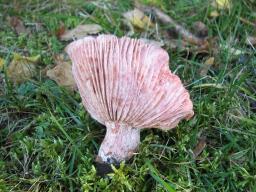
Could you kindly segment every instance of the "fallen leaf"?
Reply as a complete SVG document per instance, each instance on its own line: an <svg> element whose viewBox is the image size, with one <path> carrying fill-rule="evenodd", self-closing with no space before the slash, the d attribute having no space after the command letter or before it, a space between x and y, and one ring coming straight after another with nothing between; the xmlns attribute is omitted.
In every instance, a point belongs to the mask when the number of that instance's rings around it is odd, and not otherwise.
<svg viewBox="0 0 256 192"><path fill-rule="evenodd" d="M153 24L150 18L147 16L140 10L136 8L135 9L124 13L123 16L123 17L135 27L139 28L140 29L146 29L148 27L152 27L153 25Z"/></svg>
<svg viewBox="0 0 256 192"><path fill-rule="evenodd" d="M59 28L55 31L55 35L59 38L65 33L65 26L63 22L61 22Z"/></svg>
<svg viewBox="0 0 256 192"><path fill-rule="evenodd" d="M7 69L7 75L9 79L13 82L17 84L21 83L31 78L36 75L36 65L39 61L40 59L40 55L39 55L32 57L25 57L15 53L11 62Z"/></svg>
<svg viewBox="0 0 256 192"><path fill-rule="evenodd" d="M219 9L230 9L231 7L231 1L229 0L215 0L216 7Z"/></svg>
<svg viewBox="0 0 256 192"><path fill-rule="evenodd" d="M54 68L47 70L47 72L46 73L49 78L57 82L58 85L66 87L71 90L76 90L76 86L72 73L72 65L70 60L64 58L66 57L62 54L57 56L56 55L55 62L56 64Z"/></svg>
<svg viewBox="0 0 256 192"><path fill-rule="evenodd" d="M206 25L202 22L200 21L198 21L194 23L193 26L194 32L197 37L202 38L206 38L208 35L208 29Z"/></svg>
<svg viewBox="0 0 256 192"><path fill-rule="evenodd" d="M204 63L204 64L200 70L200 76L206 76L210 68L214 63L215 58L213 57L211 57L207 59Z"/></svg>
<svg viewBox="0 0 256 192"><path fill-rule="evenodd" d="M22 34L30 34L31 32L30 30L25 27L23 21L18 18L19 17L14 16L13 17L9 17L7 18L9 22L9 23L17 34L19 35Z"/></svg>
<svg viewBox="0 0 256 192"><path fill-rule="evenodd" d="M0 72L3 68L5 60L1 58L0 59Z"/></svg>
<svg viewBox="0 0 256 192"><path fill-rule="evenodd" d="M213 18L215 18L219 16L220 15L218 11L216 10L214 10L210 12L209 16Z"/></svg>
<svg viewBox="0 0 256 192"><path fill-rule="evenodd" d="M64 41L68 41L70 40L82 38L88 35L100 33L98 32L102 31L102 27L100 25L94 24L86 24L84 25L79 25L75 28L71 30L65 31L64 34L60 35L60 39Z"/></svg>
<svg viewBox="0 0 256 192"><path fill-rule="evenodd" d="M254 45L252 46L256 45L256 36L248 36L246 40L246 43L249 45Z"/></svg>
<svg viewBox="0 0 256 192"><path fill-rule="evenodd" d="M193 151L193 155L194 159L198 159L196 158L202 153L206 146L206 137L202 137L198 139L198 142L196 146Z"/></svg>

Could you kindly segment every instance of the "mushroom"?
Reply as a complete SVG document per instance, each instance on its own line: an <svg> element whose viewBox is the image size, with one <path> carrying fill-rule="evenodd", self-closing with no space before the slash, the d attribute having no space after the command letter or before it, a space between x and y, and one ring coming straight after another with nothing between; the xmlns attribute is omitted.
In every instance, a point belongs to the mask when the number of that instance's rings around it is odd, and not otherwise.
<svg viewBox="0 0 256 192"><path fill-rule="evenodd" d="M102 35L95 37L89 36L75 41L71 43L65 48L72 61L72 72L82 99L83 105L92 117L102 124L106 125L106 135L100 147L96 161L112 164L130 159L136 151L140 142L140 131L145 128L159 128L163 130L168 130L176 127L180 120L185 119L189 119L194 115L193 106L188 92L184 87L179 77L171 72L168 67L169 57L166 51L154 44L146 43L142 40L125 37L119 38L113 35Z"/></svg>

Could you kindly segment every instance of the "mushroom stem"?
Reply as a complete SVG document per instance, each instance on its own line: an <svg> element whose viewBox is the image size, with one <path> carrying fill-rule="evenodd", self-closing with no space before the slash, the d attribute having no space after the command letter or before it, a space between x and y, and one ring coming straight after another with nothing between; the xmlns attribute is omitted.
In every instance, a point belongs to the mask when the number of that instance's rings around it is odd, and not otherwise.
<svg viewBox="0 0 256 192"><path fill-rule="evenodd" d="M97 161L103 162L111 164L113 163L116 164L120 163L121 161L130 159L138 147L138 146L140 142L140 130L136 128L134 128L126 124L115 122L106 122L106 125L107 129L105 137L100 147L97 159Z"/></svg>

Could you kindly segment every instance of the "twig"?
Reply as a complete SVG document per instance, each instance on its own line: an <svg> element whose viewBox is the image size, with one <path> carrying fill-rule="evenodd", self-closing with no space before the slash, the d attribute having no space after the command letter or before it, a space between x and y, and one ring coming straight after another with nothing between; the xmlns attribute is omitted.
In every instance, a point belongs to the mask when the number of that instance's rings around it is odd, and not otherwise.
<svg viewBox="0 0 256 192"><path fill-rule="evenodd" d="M242 22L250 25L254 27L256 27L256 24L244 18L240 17L238 17L241 22L242 20Z"/></svg>
<svg viewBox="0 0 256 192"><path fill-rule="evenodd" d="M173 26L175 31L182 36L183 39L188 42L192 44L199 45L204 45L208 44L206 40L197 37L189 31L182 26L177 23L176 21L166 14L164 13L160 10L154 7L149 7L137 4L136 6L140 7L139 8L144 10L147 11L153 12L154 15L164 24L169 24Z"/></svg>

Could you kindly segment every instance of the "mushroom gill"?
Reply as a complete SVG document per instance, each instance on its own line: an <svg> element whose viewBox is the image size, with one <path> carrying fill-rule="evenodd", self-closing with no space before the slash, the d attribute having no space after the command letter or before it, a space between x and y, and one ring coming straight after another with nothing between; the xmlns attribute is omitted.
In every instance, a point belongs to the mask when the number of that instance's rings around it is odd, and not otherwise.
<svg viewBox="0 0 256 192"><path fill-rule="evenodd" d="M91 116L107 128L106 135L100 147L97 160L105 162L114 163L129 159L137 149L140 141L140 130L144 128L159 128L165 130L173 128L183 119L189 119L194 115L193 106L188 92L184 87L178 76L172 73L169 69L169 57L167 52L156 45L144 43L143 41L126 37L118 38L113 35L101 35L97 37L89 36L71 43L67 46L66 50L72 61L72 72L83 102L84 106Z"/></svg>

